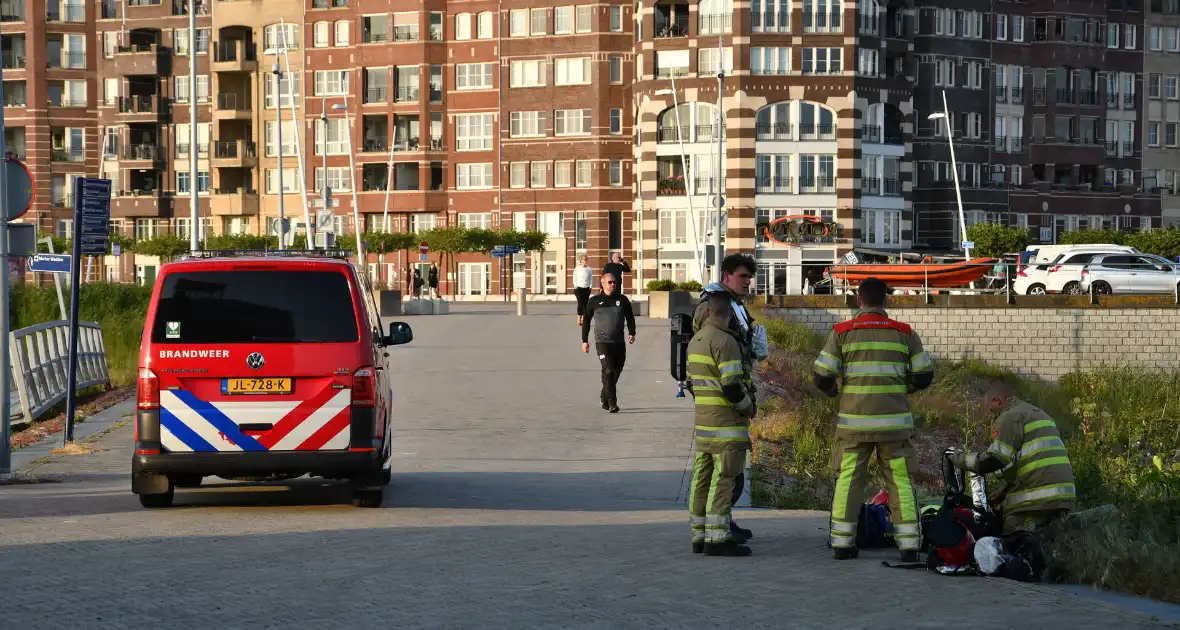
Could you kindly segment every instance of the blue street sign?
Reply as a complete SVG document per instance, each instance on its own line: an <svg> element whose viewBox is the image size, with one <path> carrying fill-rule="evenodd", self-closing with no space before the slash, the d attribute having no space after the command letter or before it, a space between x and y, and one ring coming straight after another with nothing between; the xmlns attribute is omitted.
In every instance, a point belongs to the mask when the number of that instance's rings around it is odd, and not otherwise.
<svg viewBox="0 0 1180 630"><path fill-rule="evenodd" d="M508 254L514 254L520 252L520 247L516 245L496 245L493 250L492 255L496 257L501 257Z"/></svg>
<svg viewBox="0 0 1180 630"><path fill-rule="evenodd" d="M42 253L33 255L30 259L28 263L27 269L32 272L53 273L69 273L71 270L72 256L67 254L48 254Z"/></svg>
<svg viewBox="0 0 1180 630"><path fill-rule="evenodd" d="M111 180L92 178L77 178L75 186L75 232L80 244L80 255L106 255L108 250L110 211Z"/></svg>

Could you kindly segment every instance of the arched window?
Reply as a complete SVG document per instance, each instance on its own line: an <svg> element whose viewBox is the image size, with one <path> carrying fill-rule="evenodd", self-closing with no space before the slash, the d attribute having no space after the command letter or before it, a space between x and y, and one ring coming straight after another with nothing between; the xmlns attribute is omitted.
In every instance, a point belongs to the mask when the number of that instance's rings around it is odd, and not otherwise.
<svg viewBox="0 0 1180 630"><path fill-rule="evenodd" d="M758 140L785 140L792 138L791 117L791 101L783 101L765 106L756 113L756 136Z"/></svg>
<svg viewBox="0 0 1180 630"><path fill-rule="evenodd" d="M489 11L478 13L478 20L477 35L478 39L490 39L494 37L493 28L493 13Z"/></svg>
<svg viewBox="0 0 1180 630"><path fill-rule="evenodd" d="M817 103L801 101L799 112L799 140L826 140L835 139L836 123L836 117L833 110Z"/></svg>
<svg viewBox="0 0 1180 630"><path fill-rule="evenodd" d="M455 40L471 40L471 13L460 13L455 16Z"/></svg>

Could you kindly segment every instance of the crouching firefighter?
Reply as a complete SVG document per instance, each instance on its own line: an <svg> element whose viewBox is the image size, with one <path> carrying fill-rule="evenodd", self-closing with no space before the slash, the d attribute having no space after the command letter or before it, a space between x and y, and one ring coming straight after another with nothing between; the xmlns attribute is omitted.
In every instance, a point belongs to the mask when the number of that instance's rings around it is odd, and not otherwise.
<svg viewBox="0 0 1180 630"><path fill-rule="evenodd" d="M986 394L985 408L996 417L992 427L992 441L985 451L978 453L955 452L948 457L954 467L982 475L999 471L1007 484L989 498L1002 520L1001 536L1007 545L1022 534L1035 534L1054 521L1064 517L1073 509L1076 499L1075 479L1066 448L1054 420L1042 410L1018 398L1010 385L1003 383L994 383Z"/></svg>
<svg viewBox="0 0 1180 630"><path fill-rule="evenodd" d="M857 292L859 310L853 319L835 325L813 367L813 381L816 387L832 398L840 394L832 465L838 472L831 512L830 541L836 559L857 558L856 538L858 514L863 503L868 464L875 451L889 488L889 500L895 540L904 562L916 562L920 545L920 522L913 481L916 465L912 440L913 422L907 394L929 387L934 377L933 363L923 348L919 335L908 325L889 318L885 310L886 286L880 279L870 278L861 283ZM837 377L841 378L843 390L837 388Z"/></svg>
<svg viewBox="0 0 1180 630"><path fill-rule="evenodd" d="M746 453L751 447L749 422L757 410L745 384L748 377L740 345L729 325L734 312L727 294L714 294L708 297L706 316L702 326L689 343L687 350L687 372L695 399L694 464L688 501L693 552L714 556L748 556L752 550L743 545L747 538L730 530L735 484L744 471Z"/></svg>

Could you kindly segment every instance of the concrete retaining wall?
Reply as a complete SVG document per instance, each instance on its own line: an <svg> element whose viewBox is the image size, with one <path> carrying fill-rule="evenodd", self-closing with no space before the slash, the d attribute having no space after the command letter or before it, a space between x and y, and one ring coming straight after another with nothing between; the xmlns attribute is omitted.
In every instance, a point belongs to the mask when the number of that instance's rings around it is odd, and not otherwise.
<svg viewBox="0 0 1180 630"><path fill-rule="evenodd" d="M1151 369L1180 370L1180 308L1139 308L1061 308L993 307L988 308L924 307L899 306L887 309L891 317L911 325L920 335L924 345L937 358L952 360L974 358L1030 377L1053 380L1069 372L1116 365L1133 365ZM826 335L833 324L853 316L850 308L799 306L771 308L767 312L806 325Z"/></svg>

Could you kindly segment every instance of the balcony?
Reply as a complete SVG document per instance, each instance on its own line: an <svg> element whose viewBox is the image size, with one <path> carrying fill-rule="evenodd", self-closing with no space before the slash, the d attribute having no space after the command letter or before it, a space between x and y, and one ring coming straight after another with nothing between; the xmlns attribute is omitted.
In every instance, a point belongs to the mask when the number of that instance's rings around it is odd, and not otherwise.
<svg viewBox="0 0 1180 630"><path fill-rule="evenodd" d="M51 69L86 69L86 53L77 51L59 50L56 54L52 52L47 53L47 67Z"/></svg>
<svg viewBox="0 0 1180 630"><path fill-rule="evenodd" d="M835 124L817 124L805 123L799 125L799 140L835 140Z"/></svg>
<svg viewBox="0 0 1180 630"><path fill-rule="evenodd" d="M46 21L52 23L81 23L85 21L85 7L81 5L74 5L64 4L53 7L47 7Z"/></svg>
<svg viewBox="0 0 1180 630"><path fill-rule="evenodd" d="M835 191L834 176L820 176L818 177L813 176L809 177L800 177L799 193L831 193Z"/></svg>
<svg viewBox="0 0 1180 630"><path fill-rule="evenodd" d="M364 90L363 97L363 104L382 104L388 102L389 94L389 88L384 86L380 87L369 87Z"/></svg>
<svg viewBox="0 0 1180 630"><path fill-rule="evenodd" d="M223 39L214 46L214 54L210 69L215 72L253 72L257 71L256 45L243 39Z"/></svg>
<svg viewBox="0 0 1180 630"><path fill-rule="evenodd" d="M162 161L167 158L167 153L162 145L155 143L141 141L137 143L129 143L123 148L122 157L123 161Z"/></svg>
<svg viewBox="0 0 1180 630"><path fill-rule="evenodd" d="M656 69L656 77L660 79L668 79L672 77L677 77L677 78L689 76L689 67L661 67Z"/></svg>
<svg viewBox="0 0 1180 630"><path fill-rule="evenodd" d="M134 75L162 75L156 44L133 44L124 46L118 46L114 56L111 60L113 65L112 74L125 76Z"/></svg>
<svg viewBox="0 0 1180 630"><path fill-rule="evenodd" d="M212 166L229 168L242 167L253 167L257 165L257 156L256 143L250 140L241 139L237 140L223 140L215 142L213 146Z"/></svg>
<svg viewBox="0 0 1180 630"><path fill-rule="evenodd" d="M1009 103L1014 104L1023 104L1024 100L1024 90L1023 86L1014 86L1008 88L1009 98Z"/></svg>
<svg viewBox="0 0 1180 630"><path fill-rule="evenodd" d="M117 97L117 115L122 119L126 119L132 122L138 119L143 121L154 120L168 109L165 105L164 99L158 95L152 94Z"/></svg>
<svg viewBox="0 0 1180 630"><path fill-rule="evenodd" d="M4 98L3 103L4 107L27 107L27 90L25 80L19 81L4 81Z"/></svg>
<svg viewBox="0 0 1180 630"><path fill-rule="evenodd" d="M396 95L395 102L401 103L404 102L417 102L419 99L419 87L415 85L409 86L398 86L396 89Z"/></svg>
<svg viewBox="0 0 1180 630"><path fill-rule="evenodd" d="M1076 103L1076 93L1074 90L1066 88L1057 88L1055 95L1055 104L1064 104L1068 105Z"/></svg>
<svg viewBox="0 0 1180 630"><path fill-rule="evenodd" d="M248 94L228 93L221 93L217 95L216 107L214 111L214 117L217 119L228 120L250 120L252 116L251 106L252 107L251 99Z"/></svg>
<svg viewBox="0 0 1180 630"><path fill-rule="evenodd" d="M678 144L682 141L687 144L709 142L717 140L713 125L703 125L687 126L677 127L660 127L657 131L657 142Z"/></svg>
<svg viewBox="0 0 1180 630"><path fill-rule="evenodd" d="M793 126L789 123L758 123L756 126L756 139L765 141L774 140L791 140L793 135Z"/></svg>
<svg viewBox="0 0 1180 630"><path fill-rule="evenodd" d="M1083 90L1078 93L1079 98L1078 103L1084 106L1097 106L1099 103L1099 96L1097 90Z"/></svg>
<svg viewBox="0 0 1180 630"><path fill-rule="evenodd" d="M17 70L26 68L26 56L24 51L8 50L0 52L0 67L6 70Z"/></svg>
<svg viewBox="0 0 1180 630"><path fill-rule="evenodd" d="M187 16L189 12L189 4L188 0L173 0L172 5L172 15L177 16ZM206 16L210 14L210 10L209 3L205 0L197 0L194 2L195 8L195 14L198 16Z"/></svg>
<svg viewBox="0 0 1180 630"><path fill-rule="evenodd" d="M4 0L0 2L0 23L22 22L26 21L25 4L24 0Z"/></svg>
<svg viewBox="0 0 1180 630"><path fill-rule="evenodd" d="M654 34L656 38L666 38L687 37L689 33L689 4L656 3L654 19Z"/></svg>
<svg viewBox="0 0 1180 630"><path fill-rule="evenodd" d="M725 190L726 183L723 179L719 182L717 178L711 177L698 177L693 180L693 190L692 194L697 195L715 194L719 183L722 191Z"/></svg>
<svg viewBox="0 0 1180 630"><path fill-rule="evenodd" d="M399 162L393 164L393 187L389 186L390 169L386 164L370 163L362 166L361 179L361 192L382 192L388 189L394 191L416 191L421 190L421 170L417 163Z"/></svg>
<svg viewBox="0 0 1180 630"><path fill-rule="evenodd" d="M698 35L713 35L725 33L730 33L732 30L732 14L700 14L698 20Z"/></svg>
<svg viewBox="0 0 1180 630"><path fill-rule="evenodd" d="M756 194L792 194L794 191L794 179L791 177L757 177L755 184L755 190Z"/></svg>
<svg viewBox="0 0 1180 630"><path fill-rule="evenodd" d="M53 148L51 151L51 162L74 163L79 163L84 161L84 154L82 148L73 147L69 148Z"/></svg>
<svg viewBox="0 0 1180 630"><path fill-rule="evenodd" d="M665 177L660 177L657 182L657 196L685 196L687 193L687 188L685 180L682 175L672 175Z"/></svg>
<svg viewBox="0 0 1180 630"><path fill-rule="evenodd" d="M419 40L419 27L415 24L410 25L398 25L394 27L393 40L396 42L407 42Z"/></svg>
<svg viewBox="0 0 1180 630"><path fill-rule="evenodd" d="M215 216L258 216L260 204L257 192L244 188L238 188L230 189L223 188L214 190L210 198L210 205L211 213Z"/></svg>

